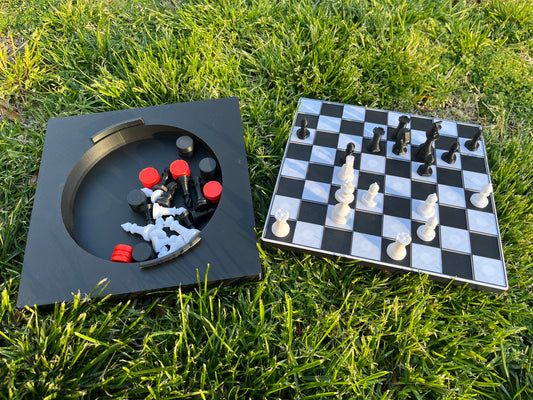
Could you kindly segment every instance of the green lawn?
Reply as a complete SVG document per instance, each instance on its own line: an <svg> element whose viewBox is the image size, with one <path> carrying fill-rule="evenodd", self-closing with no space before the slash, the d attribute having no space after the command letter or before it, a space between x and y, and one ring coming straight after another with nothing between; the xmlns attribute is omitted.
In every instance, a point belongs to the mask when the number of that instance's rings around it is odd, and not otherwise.
<svg viewBox="0 0 533 400"><path fill-rule="evenodd" d="M0 398L107 398L290 399L332 398L361 399L533 399L533 109L533 4L528 0L447 1L443 0L208 1L1 0L0 4L0 242ZM300 97L309 97L479 123L484 126L507 266L510 291L500 295L429 281L426 276L388 274L350 262L335 261L259 247L264 276L260 283L153 294L128 301L75 299L50 310L16 309L15 305L47 119L54 117L238 95L241 105L258 237L263 225L293 115Z"/></svg>

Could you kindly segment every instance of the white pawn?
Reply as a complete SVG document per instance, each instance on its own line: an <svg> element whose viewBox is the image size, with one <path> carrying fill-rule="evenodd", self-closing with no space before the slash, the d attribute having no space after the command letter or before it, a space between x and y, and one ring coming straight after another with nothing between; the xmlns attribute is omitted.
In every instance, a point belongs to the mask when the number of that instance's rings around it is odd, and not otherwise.
<svg viewBox="0 0 533 400"><path fill-rule="evenodd" d="M152 214L154 219L155 219L166 216L171 215L171 216L178 215L186 211L187 211L187 209L183 207L175 208L177 207L172 207L168 208L160 205L156 202L153 206Z"/></svg>
<svg viewBox="0 0 533 400"><path fill-rule="evenodd" d="M417 213L422 217L426 219L430 218L435 215L435 206L438 199L436 193L433 193L428 196L424 203L420 204L417 208Z"/></svg>
<svg viewBox="0 0 533 400"><path fill-rule="evenodd" d="M273 214L276 220L273 224L271 229L273 234L277 237L283 238L288 235L290 231L290 227L287 221L289 217L289 212L283 209L279 209Z"/></svg>
<svg viewBox="0 0 533 400"><path fill-rule="evenodd" d="M355 187L350 180L344 180L340 188L335 193L335 199L339 202L349 204L354 200L354 195L353 195L355 188Z"/></svg>
<svg viewBox="0 0 533 400"><path fill-rule="evenodd" d="M337 177L341 182L348 180L352 183L355 181L354 162L355 159L353 155L347 155L346 158L345 163L338 172Z"/></svg>
<svg viewBox="0 0 533 400"><path fill-rule="evenodd" d="M397 234L395 242L388 245L386 251L389 257L394 260L399 261L405 258L407 253L406 246L411 243L411 236L405 232L401 232Z"/></svg>
<svg viewBox="0 0 533 400"><path fill-rule="evenodd" d="M371 184L367 192L362 196L361 201L365 206L371 208L376 207L377 203L374 198L375 198L379 190L379 185L377 182L373 182L375 183Z"/></svg>
<svg viewBox="0 0 533 400"><path fill-rule="evenodd" d="M331 216L333 221L338 224L341 225L345 225L347 222L347 218L346 218L350 211L350 208L347 203L344 203L340 202L334 206Z"/></svg>
<svg viewBox="0 0 533 400"><path fill-rule="evenodd" d="M488 196L492 193L493 189L492 185L491 184L487 184L482 187L479 193L476 193L472 195L470 199L472 204L478 208L484 208L488 205L489 199L488 201Z"/></svg>
<svg viewBox="0 0 533 400"><path fill-rule="evenodd" d="M170 217L165 220L165 227L166 227L178 233L183 238L186 243L190 243L199 235L200 231L197 229L192 228L190 229L183 226L177 221L174 220L173 217Z"/></svg>
<svg viewBox="0 0 533 400"><path fill-rule="evenodd" d="M417 230L417 235L421 240L426 241L432 241L435 237L435 229L438 223L437 217L433 216L426 221L425 225L420 226Z"/></svg>

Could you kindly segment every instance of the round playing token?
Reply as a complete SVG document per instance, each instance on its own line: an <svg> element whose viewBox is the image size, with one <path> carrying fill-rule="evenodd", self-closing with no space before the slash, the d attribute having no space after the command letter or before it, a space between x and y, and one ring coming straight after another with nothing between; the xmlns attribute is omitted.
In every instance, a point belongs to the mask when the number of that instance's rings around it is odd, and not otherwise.
<svg viewBox="0 0 533 400"><path fill-rule="evenodd" d="M183 160L176 160L170 164L170 171L174 179L178 178L177 177L185 175L190 176L190 171L189 166L187 162Z"/></svg>
<svg viewBox="0 0 533 400"><path fill-rule="evenodd" d="M132 257L133 261L140 262L146 261L154 258L155 254L151 245L146 242L141 242L134 246L132 253Z"/></svg>
<svg viewBox="0 0 533 400"><path fill-rule="evenodd" d="M155 168L151 167L150 167L143 169L139 174L139 178L144 187L150 189L161 180L161 178L158 172Z"/></svg>
<svg viewBox="0 0 533 400"><path fill-rule="evenodd" d="M111 261L116 262L130 263L132 260L132 254L133 248L130 246L122 244L120 244L115 246L111 259Z"/></svg>
<svg viewBox="0 0 533 400"><path fill-rule="evenodd" d="M206 180L210 180L214 179L217 164L215 160L213 158L209 157L204 157L206 158L201 159L198 165L200 170L200 172L202 179Z"/></svg>
<svg viewBox="0 0 533 400"><path fill-rule="evenodd" d="M210 181L205 184L203 188L203 192L206 199L216 204L219 200L222 192L222 185L217 181Z"/></svg>
<svg viewBox="0 0 533 400"><path fill-rule="evenodd" d="M193 153L194 147L194 143L193 139L189 136L184 135L184 136L179 137L176 141L176 145L178 149L180 156L185 157L191 157Z"/></svg>
<svg viewBox="0 0 533 400"><path fill-rule="evenodd" d="M127 201L132 210L136 212L141 212L144 205L147 204L148 200L147 196L146 196L142 190L138 189L134 189L127 194Z"/></svg>

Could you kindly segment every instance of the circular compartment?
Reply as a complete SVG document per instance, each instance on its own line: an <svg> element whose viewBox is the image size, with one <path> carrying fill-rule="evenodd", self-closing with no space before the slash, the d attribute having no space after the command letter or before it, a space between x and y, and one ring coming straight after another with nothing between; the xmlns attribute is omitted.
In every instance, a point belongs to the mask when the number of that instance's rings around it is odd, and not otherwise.
<svg viewBox="0 0 533 400"><path fill-rule="evenodd" d="M176 140L180 137L186 135L194 139L194 154L186 159L190 167L191 177L200 176L199 161L207 157L216 158L212 150L192 133L175 127L159 125L140 125L121 130L99 139L80 159L69 174L62 193L61 208L63 222L70 235L81 248L98 257L109 260L117 244L135 245L144 241L141 236L128 233L121 228L121 224L129 222L142 226L147 224L143 215L135 212L128 206L127 195L133 189L140 189L142 185L139 179L139 172L147 167L152 167L161 173L175 160L182 159L176 147ZM184 207L183 192L179 187L174 196L174 207ZM195 224L195 228L202 230L209 221L208 217ZM194 205L197 196L191 179L189 186ZM216 180L222 183L220 168L217 168Z"/></svg>

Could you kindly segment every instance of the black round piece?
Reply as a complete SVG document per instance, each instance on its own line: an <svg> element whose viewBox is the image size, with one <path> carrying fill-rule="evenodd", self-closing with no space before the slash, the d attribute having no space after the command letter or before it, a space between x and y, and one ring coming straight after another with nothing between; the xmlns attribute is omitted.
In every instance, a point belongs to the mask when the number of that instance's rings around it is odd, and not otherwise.
<svg viewBox="0 0 533 400"><path fill-rule="evenodd" d="M134 189L127 194L127 201L129 205L134 212L140 213L144 211L144 205L146 205L148 201L148 199L142 190L138 189Z"/></svg>
<svg viewBox="0 0 533 400"><path fill-rule="evenodd" d="M152 246L146 242L141 242L143 243L139 243L133 247L132 253L132 257L133 261L137 262L141 262L149 260L155 258L155 253L153 250Z"/></svg>
<svg viewBox="0 0 533 400"><path fill-rule="evenodd" d="M207 157L200 160L199 165L200 172L202 179L207 180L205 181L213 180L215 177L215 173L217 165L216 161L212 158L211 157Z"/></svg>
<svg viewBox="0 0 533 400"><path fill-rule="evenodd" d="M179 137L176 141L176 145L178 149L179 155L183 157L192 157L194 149L194 140L189 136L184 135L184 136Z"/></svg>

